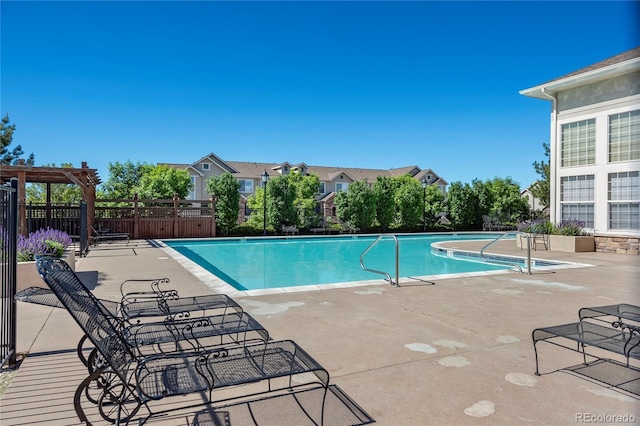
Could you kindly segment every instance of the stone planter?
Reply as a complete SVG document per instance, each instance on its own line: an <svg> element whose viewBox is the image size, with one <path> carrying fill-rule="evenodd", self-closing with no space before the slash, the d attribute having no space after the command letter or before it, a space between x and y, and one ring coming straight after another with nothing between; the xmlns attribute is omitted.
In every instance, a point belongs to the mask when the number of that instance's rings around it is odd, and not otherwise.
<svg viewBox="0 0 640 426"><path fill-rule="evenodd" d="M47 284L42 279L38 273L36 267L36 261L30 262L19 262L17 265L17 285L16 292L19 292L27 288L35 286L44 288L48 288ZM72 248L67 250L63 256L63 258L71 268L73 270L75 270L75 250Z"/></svg>
<svg viewBox="0 0 640 426"><path fill-rule="evenodd" d="M551 251L574 252L591 252L595 251L595 238L592 236L575 236L553 235L549 235L549 247Z"/></svg>

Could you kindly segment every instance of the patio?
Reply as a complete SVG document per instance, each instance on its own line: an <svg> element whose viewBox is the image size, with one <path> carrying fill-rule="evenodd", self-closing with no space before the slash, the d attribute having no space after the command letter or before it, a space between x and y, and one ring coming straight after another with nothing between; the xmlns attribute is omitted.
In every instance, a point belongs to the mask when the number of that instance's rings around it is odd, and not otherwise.
<svg viewBox="0 0 640 426"><path fill-rule="evenodd" d="M531 333L534 328L576 321L580 307L639 301L640 262L636 256L599 253L558 253L538 250L532 256L594 265L587 267L521 274L516 273L434 280L435 286L416 281L395 289L384 283L372 286L235 298L242 306L268 329L275 339L293 339L330 372L332 384L336 384L381 425L478 424L504 425L525 424L576 424L601 416L603 423L630 415L636 422L640 414L640 388L632 394L558 369L580 364L580 354L540 345L542 376L536 378ZM0 421L1 425L35 424L62 425L79 424L73 408L73 391L87 373L74 352L82 332L65 310L20 303L18 307L18 351L29 353L0 400ZM76 261L76 267L100 298L119 299L119 284L126 279L167 276L184 297L212 291L164 252L142 240L133 240L127 245L118 243L104 244ZM497 243L493 252L523 255L512 240ZM476 250L481 242L451 242L450 246ZM98 413L90 413L90 420L100 424Z"/></svg>

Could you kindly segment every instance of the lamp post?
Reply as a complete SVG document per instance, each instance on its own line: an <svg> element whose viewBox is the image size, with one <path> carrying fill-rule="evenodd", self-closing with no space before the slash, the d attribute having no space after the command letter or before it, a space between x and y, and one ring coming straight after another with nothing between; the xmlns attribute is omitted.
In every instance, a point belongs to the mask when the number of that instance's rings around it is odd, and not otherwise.
<svg viewBox="0 0 640 426"><path fill-rule="evenodd" d="M425 211L426 203L426 188L428 184L428 182L426 176L424 176L421 182L422 183L423 193L423 204L422 208L423 212L423 232L427 231L426 230L426 209Z"/></svg>
<svg viewBox="0 0 640 426"><path fill-rule="evenodd" d="M264 190L263 197L263 235L266 236L266 220L267 216L266 209L267 187L267 182L269 178L269 176L265 169L262 175L261 174L261 178L263 185Z"/></svg>

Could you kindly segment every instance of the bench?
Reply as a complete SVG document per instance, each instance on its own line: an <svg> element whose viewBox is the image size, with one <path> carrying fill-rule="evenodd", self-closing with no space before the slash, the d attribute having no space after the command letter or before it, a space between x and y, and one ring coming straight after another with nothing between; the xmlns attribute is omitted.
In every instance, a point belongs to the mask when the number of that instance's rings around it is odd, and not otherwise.
<svg viewBox="0 0 640 426"><path fill-rule="evenodd" d="M149 416L158 415L152 409L152 402L179 395L197 394L206 397L196 405L264 394L284 389L292 391L309 386L321 386L324 390L320 403L321 407L318 424L323 424L324 403L329 384L329 373L308 354L293 341L288 340L226 346L211 349L173 352L153 355L142 355L133 350L122 333L113 316L85 286L71 269L60 264L63 260L42 256L35 261L40 274L95 347L101 358L101 364L79 384L74 396L74 406L80 422L88 422L80 401L90 385L98 382L100 392L95 401L101 415L106 421L118 423L130 421L144 405L149 412ZM240 385L261 385L260 390L252 386L249 393L238 395ZM175 404L163 404L165 412L177 409ZM224 396L225 388L232 388L233 392ZM300 381L296 382L293 377L301 375Z"/></svg>
<svg viewBox="0 0 640 426"><path fill-rule="evenodd" d="M636 320L638 310L626 308L634 305L621 304L600 307L582 308L579 312L580 321L571 323L535 329L532 333L536 364L535 374L540 376L537 343L541 341L582 353L585 366L587 362L587 356L599 358L586 352L588 347L598 348L625 357L627 367L630 367L630 359L640 359L640 326L631 322ZM608 322L601 317L615 317L614 321ZM600 322L591 322L587 319L595 319ZM569 342L573 342L577 346L569 346Z"/></svg>

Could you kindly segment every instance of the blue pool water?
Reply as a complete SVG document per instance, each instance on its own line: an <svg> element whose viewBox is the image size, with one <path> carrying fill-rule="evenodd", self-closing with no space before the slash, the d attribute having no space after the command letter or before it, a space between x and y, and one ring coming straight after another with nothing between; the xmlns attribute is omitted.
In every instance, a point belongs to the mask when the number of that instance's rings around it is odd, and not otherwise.
<svg viewBox="0 0 640 426"><path fill-rule="evenodd" d="M363 270L360 266L360 254L377 238L374 236L350 236L346 237L272 238L252 238L204 240L164 240L165 244L220 278L239 290L250 290L383 279L384 276ZM427 234L399 236L400 264L399 274L400 278L508 269L507 267L438 256L431 254L432 242L492 238L486 234ZM395 245L392 238L385 238L370 250L364 258L365 265L369 268L387 272L395 279Z"/></svg>

